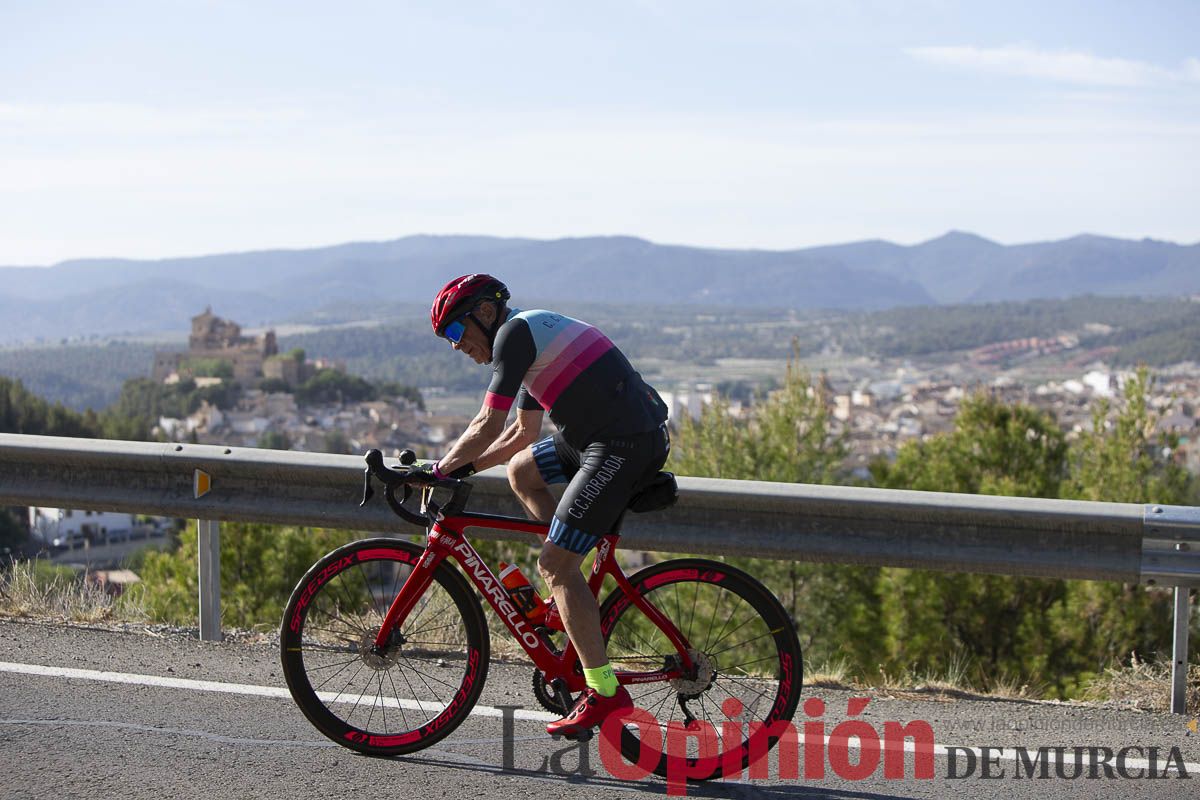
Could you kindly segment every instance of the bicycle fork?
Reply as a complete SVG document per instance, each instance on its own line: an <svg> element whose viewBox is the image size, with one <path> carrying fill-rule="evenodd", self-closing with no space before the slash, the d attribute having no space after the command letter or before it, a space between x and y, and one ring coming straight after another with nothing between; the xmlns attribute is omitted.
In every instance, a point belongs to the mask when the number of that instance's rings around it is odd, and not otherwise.
<svg viewBox="0 0 1200 800"><path fill-rule="evenodd" d="M384 652L392 643L393 633L404 621L433 581L434 572L450 552L453 545L454 537L444 534L435 523L427 535L427 545L422 555L391 604L375 639L373 651L377 654Z"/></svg>

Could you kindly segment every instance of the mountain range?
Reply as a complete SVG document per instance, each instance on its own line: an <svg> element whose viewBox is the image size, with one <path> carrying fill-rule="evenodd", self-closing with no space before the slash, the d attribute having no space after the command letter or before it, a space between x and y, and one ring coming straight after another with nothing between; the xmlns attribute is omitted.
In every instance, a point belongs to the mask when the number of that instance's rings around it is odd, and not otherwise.
<svg viewBox="0 0 1200 800"><path fill-rule="evenodd" d="M1200 292L1200 244L1182 245L1148 239L1137 241L1085 235L1052 242L1004 246L970 233L954 232L910 247L879 240L785 251L735 250L663 245L628 236L542 240L472 236L412 236L387 242L346 244L306 250L277 250L148 261L97 259L68 261L46 268L0 267L0 342L127 334L187 329L189 318L210 304L219 315L251 325L303 319L321 310L350 305L367 309L407 303L424 305L447 280L462 273L486 271L504 278L522 306L554 301L861 310L906 306L1072 297L1085 294L1120 296L1175 296Z"/></svg>

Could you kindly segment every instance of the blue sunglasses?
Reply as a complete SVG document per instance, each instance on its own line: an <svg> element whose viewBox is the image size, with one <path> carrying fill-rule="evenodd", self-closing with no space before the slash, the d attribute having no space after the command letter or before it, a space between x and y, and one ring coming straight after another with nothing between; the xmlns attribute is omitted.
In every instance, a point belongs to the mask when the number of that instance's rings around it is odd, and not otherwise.
<svg viewBox="0 0 1200 800"><path fill-rule="evenodd" d="M474 316L472 312L471 311L448 323L443 332L443 336L451 342L455 344L460 343L465 332L466 326L465 320L469 318L473 320L482 328L482 326Z"/></svg>

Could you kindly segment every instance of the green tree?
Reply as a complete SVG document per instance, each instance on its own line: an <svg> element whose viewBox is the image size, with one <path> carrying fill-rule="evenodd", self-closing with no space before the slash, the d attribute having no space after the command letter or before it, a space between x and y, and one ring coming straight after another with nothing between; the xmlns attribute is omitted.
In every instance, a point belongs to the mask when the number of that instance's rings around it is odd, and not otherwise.
<svg viewBox="0 0 1200 800"><path fill-rule="evenodd" d="M325 433L324 440L324 452L334 454L346 454L350 452L350 444L349 439L343 431L336 429L332 429Z"/></svg>
<svg viewBox="0 0 1200 800"><path fill-rule="evenodd" d="M338 402L358 402L376 399L377 391L374 385L362 378L332 369L322 369L295 391L296 401L302 405Z"/></svg>
<svg viewBox="0 0 1200 800"><path fill-rule="evenodd" d="M1067 470L1069 445L1051 414L1021 404L1011 405L984 393L977 393L965 399L958 412L953 431L924 441L912 440L899 449L894 463L877 462L871 466L876 484L886 488L1048 498L1057 497Z"/></svg>
<svg viewBox="0 0 1200 800"><path fill-rule="evenodd" d="M1095 674L1135 652L1146 658L1165 651L1169 642L1170 596L1162 591L1107 582L1070 581L888 569L881 572L880 593L887 636L882 661L890 670L937 674L965 668L970 681L982 687L1015 681L1040 684L1065 697L1077 691ZM1094 406L1093 429L1071 447L1050 415L1018 405L1010 406L981 394L965 401L951 433L903 446L893 464L875 464L872 471L879 485L890 488L1134 502L1185 502L1187 482L1179 467L1163 455L1162 442L1153 437L1157 418L1148 408L1149 378L1143 370L1128 385L1118 408L1102 400Z"/></svg>
<svg viewBox="0 0 1200 800"><path fill-rule="evenodd" d="M21 381L0 377L0 432L21 434L95 438L99 436L99 431L94 427L90 419L57 403L53 405L27 391Z"/></svg>
<svg viewBox="0 0 1200 800"><path fill-rule="evenodd" d="M1163 412L1153 412L1149 403L1153 381L1148 369L1141 366L1125 384L1115 403L1103 398L1093 406L1091 430L1082 433L1072 452L1071 476L1064 487L1064 496L1077 499L1124 503L1189 505L1197 503L1189 474L1171 458L1178 441L1172 436L1159 436L1156 428ZM1168 590L1107 582L1072 582L1063 606L1054 610L1058 645L1072 660L1081 680L1135 654L1144 659L1169 654L1173 597Z"/></svg>
<svg viewBox="0 0 1200 800"><path fill-rule="evenodd" d="M180 372L189 374L196 377L216 377L231 381L234 376L234 370L232 362L226 359L212 358L190 358L183 361L180 366Z"/></svg>
<svg viewBox="0 0 1200 800"><path fill-rule="evenodd" d="M317 559L336 547L361 536L354 532L294 527L279 527L253 523L223 523L220 530L222 625L243 628L278 625L287 599L298 580ZM172 552L145 551L141 556L140 574L143 605L152 618L176 624L196 624L198 590L196 525L193 521L181 535L179 547Z"/></svg>
<svg viewBox="0 0 1200 800"><path fill-rule="evenodd" d="M1065 596L1063 581L887 568L879 576L880 611L887 634L876 657L886 670L897 673L946 675L957 671L981 687L1016 678L1028 683L1046 673L1049 656L1039 644L1047 641L1043 610ZM871 466L877 484L885 488L1033 497L1056 497L1067 469L1068 445L1053 416L1023 404L1009 405L985 393L977 393L963 400L952 431L924 441L910 440L899 449L894 463L879 462Z"/></svg>
<svg viewBox="0 0 1200 800"><path fill-rule="evenodd" d="M277 430L267 430L258 439L256 446L263 449L290 450L291 446L290 439L285 431Z"/></svg>
<svg viewBox="0 0 1200 800"><path fill-rule="evenodd" d="M681 475L747 480L769 480L783 482L834 483L845 454L845 435L834 433L822 386L797 366L795 358L787 367L781 388L762 396L747 419L735 419L729 412L729 403L718 395L695 423L686 416L681 420L668 467ZM876 585L878 568L730 557L725 560L749 570L774 591L797 622L807 660L818 666L841 661L859 665L874 663L874 646L883 636Z"/></svg>
<svg viewBox="0 0 1200 800"><path fill-rule="evenodd" d="M1154 412L1149 404L1153 381L1147 368L1141 366L1125 384L1122 394L1115 405L1107 399L1099 399L1093 407L1091 430L1083 433L1075 447L1070 480L1064 490L1064 497L1111 502L1185 504L1192 500L1190 475L1171 457L1179 442L1175 436L1159 436L1156 431L1163 412Z"/></svg>

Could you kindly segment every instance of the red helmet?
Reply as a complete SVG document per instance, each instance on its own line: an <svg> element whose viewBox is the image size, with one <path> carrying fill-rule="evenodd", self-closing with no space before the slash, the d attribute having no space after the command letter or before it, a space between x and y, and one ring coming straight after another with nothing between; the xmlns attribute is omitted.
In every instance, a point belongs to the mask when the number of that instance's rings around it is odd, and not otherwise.
<svg viewBox="0 0 1200 800"><path fill-rule="evenodd" d="M452 321L470 311L481 301L492 301L500 304L510 299L510 293L503 283L490 275L478 273L458 277L446 284L438 293L433 302L430 313L433 330L438 336L442 336L447 325Z"/></svg>

